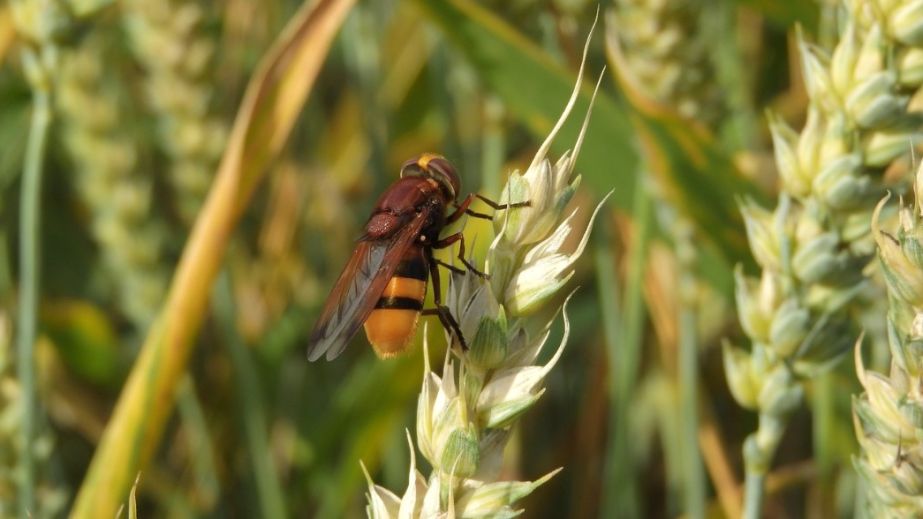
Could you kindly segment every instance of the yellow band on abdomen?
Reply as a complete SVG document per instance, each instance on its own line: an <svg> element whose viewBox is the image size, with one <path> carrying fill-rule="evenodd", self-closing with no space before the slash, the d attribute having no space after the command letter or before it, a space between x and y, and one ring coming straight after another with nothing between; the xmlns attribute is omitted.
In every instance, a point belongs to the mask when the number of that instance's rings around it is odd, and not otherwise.
<svg viewBox="0 0 923 519"><path fill-rule="evenodd" d="M399 297L410 298L418 300L422 303L425 296L426 286L426 282L416 279L401 277L393 277L389 282L382 294L381 298L394 298Z"/></svg>

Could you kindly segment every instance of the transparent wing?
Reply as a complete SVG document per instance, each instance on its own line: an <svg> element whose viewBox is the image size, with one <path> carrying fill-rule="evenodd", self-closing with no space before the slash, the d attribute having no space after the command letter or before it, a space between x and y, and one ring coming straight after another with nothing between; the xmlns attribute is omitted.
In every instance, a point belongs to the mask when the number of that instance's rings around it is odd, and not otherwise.
<svg viewBox="0 0 923 519"><path fill-rule="evenodd" d="M315 361L326 353L327 360L331 360L339 355L370 314L398 265L403 254L418 236L429 213L428 208L415 215L390 238L376 241L360 241L328 297L320 316L310 336L307 352L309 361Z"/></svg>

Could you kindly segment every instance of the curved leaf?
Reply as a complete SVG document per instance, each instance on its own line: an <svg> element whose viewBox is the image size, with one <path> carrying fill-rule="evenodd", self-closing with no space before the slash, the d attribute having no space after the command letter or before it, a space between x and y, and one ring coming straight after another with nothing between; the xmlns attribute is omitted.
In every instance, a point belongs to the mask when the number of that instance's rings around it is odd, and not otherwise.
<svg viewBox="0 0 923 519"><path fill-rule="evenodd" d="M473 64L480 76L514 116L524 122L536 137L544 138L554 124L573 89L574 75L494 14L470 0L417 0L417 4ZM614 188L613 200L620 207L630 210L636 177L637 153L634 147L633 129L623 108L612 98L600 92L592 109L592 118L578 161L578 169L595 192L604 193ZM572 147L579 133L581 121L576 118L562 129L552 148L558 155ZM581 93L574 108L574 113L585 113L589 110L592 90L589 84Z"/></svg>

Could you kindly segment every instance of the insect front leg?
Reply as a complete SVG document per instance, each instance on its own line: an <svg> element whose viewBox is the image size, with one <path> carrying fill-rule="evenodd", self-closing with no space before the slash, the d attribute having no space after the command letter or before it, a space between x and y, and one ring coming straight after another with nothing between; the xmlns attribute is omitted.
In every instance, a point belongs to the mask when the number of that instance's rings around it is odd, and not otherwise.
<svg viewBox="0 0 923 519"><path fill-rule="evenodd" d="M474 199L474 194L469 194L463 199L461 203L455 203L456 210L451 213L447 218L446 223L451 224L458 220L462 215L467 213L470 211L469 207Z"/></svg>
<svg viewBox="0 0 923 519"><path fill-rule="evenodd" d="M476 197L481 200L486 204L495 210L499 210L531 206L529 201L520 202L509 204L499 204L479 194L468 194L460 203L455 204L456 210L447 217L447 223L450 224L455 222L464 214L477 218L493 220L493 216L475 211L470 209L470 206Z"/></svg>
<svg viewBox="0 0 923 519"><path fill-rule="evenodd" d="M473 195L482 200L486 204L495 210L498 210L514 208L527 207L531 205L530 201L526 201L509 204L500 204L489 199L479 194Z"/></svg>
<svg viewBox="0 0 923 519"><path fill-rule="evenodd" d="M468 261L465 257L465 241L462 232L457 232L435 242L432 247L435 249L441 249L446 248L459 241L459 251L457 257L469 270L484 279L489 279L489 275L479 270Z"/></svg>
<svg viewBox="0 0 923 519"><path fill-rule="evenodd" d="M430 275L432 282L435 308L422 310L422 315L437 315L444 328L457 338L464 351L469 349L458 324L448 307L443 305L441 299L441 281L438 269L437 262L434 257L431 249L427 249L426 251Z"/></svg>

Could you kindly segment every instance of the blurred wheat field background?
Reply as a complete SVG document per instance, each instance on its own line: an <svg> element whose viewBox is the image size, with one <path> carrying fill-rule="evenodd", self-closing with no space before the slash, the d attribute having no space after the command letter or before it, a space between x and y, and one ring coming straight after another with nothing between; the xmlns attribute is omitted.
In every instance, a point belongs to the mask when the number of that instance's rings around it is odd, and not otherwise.
<svg viewBox="0 0 923 519"><path fill-rule="evenodd" d="M918 0L551 0L362 0L11 0L0 4L0 517L419 517L488 517L735 517L914 517L923 515L923 246L918 139L923 78L923 3ZM452 354L438 320L426 318L406 355L378 360L361 333L335 361L307 362L304 347L322 306L380 194L397 179L403 161L424 152L440 152L458 168L463 190L506 202L532 196L535 211L503 221L462 220L470 257L495 269L488 284L472 276L443 276L444 294L474 344L483 333L465 298L484 307L503 352ZM460 398L462 427L440 437L441 419L422 412ZM537 378L500 392L491 382L526 371ZM549 344L512 368L537 336ZM531 292L521 287L530 266L543 276ZM536 188L546 177L554 189L541 199ZM451 263L455 248L436 255Z"/></svg>

